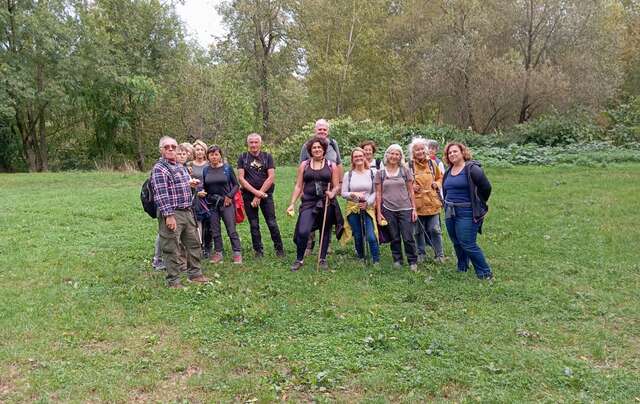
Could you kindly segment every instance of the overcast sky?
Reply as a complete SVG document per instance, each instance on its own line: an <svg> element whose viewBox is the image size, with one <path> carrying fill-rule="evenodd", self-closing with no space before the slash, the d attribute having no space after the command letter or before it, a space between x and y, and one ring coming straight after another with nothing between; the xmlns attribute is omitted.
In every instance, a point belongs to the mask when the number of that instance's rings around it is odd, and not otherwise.
<svg viewBox="0 0 640 404"><path fill-rule="evenodd" d="M185 0L183 5L177 4L177 11L185 23L189 35L195 38L205 48L214 41L214 36L221 36L225 33L222 24L221 18L217 13L214 7L223 0Z"/></svg>

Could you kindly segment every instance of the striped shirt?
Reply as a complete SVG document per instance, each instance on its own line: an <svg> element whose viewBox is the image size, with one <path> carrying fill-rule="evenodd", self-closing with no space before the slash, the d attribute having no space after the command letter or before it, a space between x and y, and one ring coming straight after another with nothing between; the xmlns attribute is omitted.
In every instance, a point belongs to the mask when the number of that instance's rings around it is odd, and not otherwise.
<svg viewBox="0 0 640 404"><path fill-rule="evenodd" d="M176 209L187 209L191 207L192 199L192 195L191 188L189 183L190 177L186 167L178 163L172 163L165 159L161 158L154 166L152 172L151 179L154 195L154 199L159 210L163 217L173 215Z"/></svg>

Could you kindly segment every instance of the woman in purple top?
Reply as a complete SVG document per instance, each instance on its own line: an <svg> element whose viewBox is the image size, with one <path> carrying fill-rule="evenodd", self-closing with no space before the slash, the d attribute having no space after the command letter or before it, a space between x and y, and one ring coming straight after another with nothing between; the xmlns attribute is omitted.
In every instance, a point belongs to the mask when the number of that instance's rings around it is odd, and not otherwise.
<svg viewBox="0 0 640 404"><path fill-rule="evenodd" d="M468 271L469 261L473 264L477 276L481 279L489 279L493 277L492 272L481 249L476 242L477 234L481 233L483 220L488 210L487 202L491 193L491 185L477 161L471 160L471 152L462 143L448 143L444 150L444 159L449 168L445 173L443 181L443 191L445 203L445 214L447 231L452 242L456 253L458 271L463 272Z"/></svg>

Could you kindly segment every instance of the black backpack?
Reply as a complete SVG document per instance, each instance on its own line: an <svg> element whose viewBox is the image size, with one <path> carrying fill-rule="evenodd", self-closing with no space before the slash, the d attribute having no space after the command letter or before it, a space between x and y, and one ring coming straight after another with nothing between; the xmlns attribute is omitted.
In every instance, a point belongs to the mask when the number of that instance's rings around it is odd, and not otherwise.
<svg viewBox="0 0 640 404"><path fill-rule="evenodd" d="M157 218L157 206L154 199L154 195L153 188L150 175L144 182L141 188L140 197L143 209L151 218ZM163 164L169 171L173 175L172 170L167 165L160 161L160 164Z"/></svg>

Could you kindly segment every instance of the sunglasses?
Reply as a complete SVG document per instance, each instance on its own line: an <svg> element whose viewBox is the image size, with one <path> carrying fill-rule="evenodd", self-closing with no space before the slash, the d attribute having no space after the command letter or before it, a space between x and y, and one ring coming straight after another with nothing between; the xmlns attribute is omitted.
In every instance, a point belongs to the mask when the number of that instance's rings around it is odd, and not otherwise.
<svg viewBox="0 0 640 404"><path fill-rule="evenodd" d="M177 145L165 145L162 147L166 150L175 150L177 149Z"/></svg>

